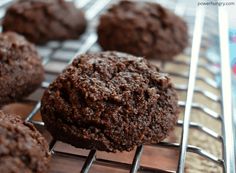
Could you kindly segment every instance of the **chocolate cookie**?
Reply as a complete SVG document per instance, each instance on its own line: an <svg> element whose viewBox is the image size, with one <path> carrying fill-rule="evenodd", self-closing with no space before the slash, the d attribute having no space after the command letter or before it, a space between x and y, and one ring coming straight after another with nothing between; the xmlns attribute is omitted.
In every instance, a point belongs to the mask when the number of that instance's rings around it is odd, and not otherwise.
<svg viewBox="0 0 236 173"><path fill-rule="evenodd" d="M56 139L72 144L74 146L89 149L96 149L110 152L123 151L125 150L130 151L136 146L145 143L156 143L162 141L169 133L173 128L177 120L179 109L177 105L177 96L168 76L159 72L158 68L148 63L145 59L126 54L115 52L103 52L94 54L85 54L77 57L73 62L49 87L44 94L42 100L41 114L47 128Z"/></svg>
<svg viewBox="0 0 236 173"><path fill-rule="evenodd" d="M12 32L0 33L0 106L8 103L20 100L23 97L27 96L37 88L41 83L44 77L44 72L42 64L38 54L34 45L33 45L27 41L21 36Z"/></svg>
<svg viewBox="0 0 236 173"><path fill-rule="evenodd" d="M3 31L14 31L23 35L32 42L39 44L43 44L51 40L60 40L73 39L77 38L85 31L86 27L86 22L84 14L81 10L76 8L72 2L66 2L63 0L20 0L15 3L8 8L5 16L3 22Z"/></svg>
<svg viewBox="0 0 236 173"><path fill-rule="evenodd" d="M27 122L23 122L18 116L4 114L1 110L0 113L0 170L1 173L46 173L49 167L50 155L48 151L48 146L46 141L40 133L36 129L32 124Z"/></svg>
<svg viewBox="0 0 236 173"><path fill-rule="evenodd" d="M134 55L140 56L144 56L146 58L152 58L164 61L172 59L176 55L183 51L187 44L188 40L187 29L187 25L182 19L160 5L155 3L126 1L121 1L120 3L113 6L104 14L100 17L100 23L97 30L98 34L98 41L104 50L115 50L130 53Z"/></svg>

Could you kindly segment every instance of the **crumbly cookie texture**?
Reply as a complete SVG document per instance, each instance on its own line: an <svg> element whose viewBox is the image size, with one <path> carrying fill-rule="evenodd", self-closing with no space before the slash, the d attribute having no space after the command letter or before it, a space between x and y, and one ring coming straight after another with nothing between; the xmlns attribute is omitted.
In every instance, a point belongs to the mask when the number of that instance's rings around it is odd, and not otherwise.
<svg viewBox="0 0 236 173"><path fill-rule="evenodd" d="M145 59L122 53L116 52L102 52L93 54L84 54L79 56L57 78L49 87L45 92L42 98L41 114L47 128L54 138L68 143L74 146L89 149L94 149L111 152L122 151L130 151L136 146L146 143L156 143L161 141L166 138L176 123L178 117L179 109L177 103L177 96L169 77L166 74L160 73L157 67L148 63Z"/></svg>
<svg viewBox="0 0 236 173"><path fill-rule="evenodd" d="M0 172L5 173L43 173L48 171L49 165L50 155L48 151L48 146L46 141L40 133L36 129L31 123L25 122L19 117L14 115L10 115L4 114L1 110L0 112L0 154Z"/></svg>

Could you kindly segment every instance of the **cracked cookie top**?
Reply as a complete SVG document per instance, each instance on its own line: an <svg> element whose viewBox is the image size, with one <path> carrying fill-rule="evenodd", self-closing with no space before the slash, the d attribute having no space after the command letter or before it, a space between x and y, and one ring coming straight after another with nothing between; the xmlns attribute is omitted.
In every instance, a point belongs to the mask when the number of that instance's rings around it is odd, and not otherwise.
<svg viewBox="0 0 236 173"><path fill-rule="evenodd" d="M79 147L88 148L93 148L106 151L127 150L131 150L136 145L144 143L158 142L164 139L172 129L177 119L178 110L176 93L169 78L166 74L160 73L157 67L148 63L145 59L122 53L121 52L106 52L81 55L74 60L72 64L67 67L63 73L58 76L45 92L42 99L41 113L46 126L53 136L63 141ZM88 143L90 139L90 144L84 146L81 142Z"/></svg>

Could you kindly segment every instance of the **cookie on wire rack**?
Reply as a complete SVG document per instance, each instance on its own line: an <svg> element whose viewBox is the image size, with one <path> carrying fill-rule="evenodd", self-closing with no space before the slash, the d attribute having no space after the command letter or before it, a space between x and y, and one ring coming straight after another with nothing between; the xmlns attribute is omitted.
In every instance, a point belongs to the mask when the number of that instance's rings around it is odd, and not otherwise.
<svg viewBox="0 0 236 173"><path fill-rule="evenodd" d="M136 146L147 143L157 143L165 139L175 126L178 116L179 110L177 102L178 100L176 92L172 85L171 80L166 74L161 73L157 67L148 63L145 59L122 53L109 51L98 53L80 55L54 81L45 92L42 98L41 114L46 127L54 138L70 144L74 146L89 149L95 149L109 152L124 151L130 151Z"/></svg>

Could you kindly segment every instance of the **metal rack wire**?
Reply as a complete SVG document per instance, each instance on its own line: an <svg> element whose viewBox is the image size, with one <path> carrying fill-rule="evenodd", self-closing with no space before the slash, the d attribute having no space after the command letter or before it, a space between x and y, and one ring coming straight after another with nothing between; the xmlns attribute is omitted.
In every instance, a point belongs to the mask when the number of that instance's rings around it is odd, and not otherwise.
<svg viewBox="0 0 236 173"><path fill-rule="evenodd" d="M183 74L173 72L169 75L182 77L188 80L188 84L176 85L175 87L178 91L187 92L186 101L179 101L179 106L184 109L184 119L178 121L177 126L182 128L182 133L180 143L164 142L151 146L173 149L179 151L178 167L177 170L162 170L166 172L184 172L186 156L188 152L194 153L222 167L223 172L230 173L235 173L235 154L233 137L234 133L232 110L230 80L230 72L227 47L227 26L225 22L227 19L225 9L219 8L218 12L219 16L218 20L220 33L220 37L221 75L222 79L221 86L214 80L197 75L197 71L199 66L215 76L218 73L208 65L213 63L206 58L207 64L198 61L203 52L202 47L204 43L204 21L206 17L206 11L205 7L199 7L191 17L189 21L194 19L193 29L191 40L191 52L186 51L186 55L190 54L190 62L184 62L175 60L171 63L178 64L182 64L189 67L189 73ZM84 9L89 23L89 26L85 34L78 40L73 40L62 42L51 42L44 46L38 47L39 52L43 58L43 62L47 76L41 87L43 89L47 88L52 79L61 72L63 68L57 69L57 67L53 68L51 63L63 64L63 67L72 62L73 58L77 55L90 51L95 51L99 48L96 47L97 36L95 30L96 21L99 15L109 4L115 2L111 0L105 0L99 1L87 0L79 1L75 0L75 4L79 7ZM161 171L158 169L141 165L140 162L144 146L137 147L131 164L106 159L96 158L97 150L91 150L87 156L62 151L54 150L55 144L58 142L53 138L49 145L52 155L59 154L64 157L72 156L77 158L81 158L85 160L81 172L85 173L89 172L93 164L108 165L112 167L118 167L128 170L132 173L141 172L156 172ZM197 146L188 144L189 129L196 129L222 143L223 158L214 155ZM218 121L222 124L222 135L203 125L195 122L190 121L191 109L197 109ZM222 113L219 113L202 104L192 101L195 93L201 94L204 97L214 102L220 103L222 107ZM44 122L34 120L35 115L39 112L40 106L40 102L37 98L30 101L37 102L25 120L33 123L38 126L44 127ZM221 97L209 91L195 87L195 80L199 80L211 87L221 90ZM175 5L174 11L183 17L187 12L186 3L184 6L181 0L179 1L168 1ZM3 17L6 7L13 0L5 0L0 2L0 18ZM165 5L167 1L158 1Z"/></svg>

